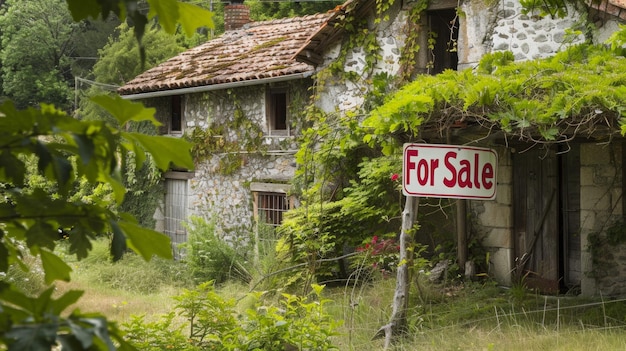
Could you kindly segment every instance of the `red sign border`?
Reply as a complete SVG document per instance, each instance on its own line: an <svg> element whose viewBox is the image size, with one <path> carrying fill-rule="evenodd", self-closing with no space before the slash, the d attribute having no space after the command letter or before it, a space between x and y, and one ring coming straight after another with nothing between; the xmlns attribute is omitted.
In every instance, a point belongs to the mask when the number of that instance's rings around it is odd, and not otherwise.
<svg viewBox="0 0 626 351"><path fill-rule="evenodd" d="M406 196L427 197L440 198L486 200L495 200L497 193L497 171L498 155L496 151L492 149L483 147L466 146L443 144L429 144L405 143L403 146L403 159L402 174L405 175L406 160L406 150L412 147L427 148L452 149L460 149L480 151L484 151L492 153L495 155L496 165L495 169L496 181L496 185L491 196L480 196L460 195L438 194L432 193L410 192L406 190L406 181L403 176L402 186L403 194Z"/></svg>

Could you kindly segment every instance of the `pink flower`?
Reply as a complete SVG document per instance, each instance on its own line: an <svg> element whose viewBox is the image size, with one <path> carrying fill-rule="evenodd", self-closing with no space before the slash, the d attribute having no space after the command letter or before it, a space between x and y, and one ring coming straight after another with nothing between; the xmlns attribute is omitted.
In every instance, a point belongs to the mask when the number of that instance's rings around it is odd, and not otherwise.
<svg viewBox="0 0 626 351"><path fill-rule="evenodd" d="M391 178L392 181L397 181L399 179L399 175L397 173L393 173L395 174L392 174L390 178Z"/></svg>

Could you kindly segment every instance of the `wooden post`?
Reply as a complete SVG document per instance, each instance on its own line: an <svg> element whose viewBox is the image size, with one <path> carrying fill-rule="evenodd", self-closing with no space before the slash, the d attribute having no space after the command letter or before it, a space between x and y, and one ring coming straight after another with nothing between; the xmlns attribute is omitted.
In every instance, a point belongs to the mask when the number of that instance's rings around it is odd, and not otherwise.
<svg viewBox="0 0 626 351"><path fill-rule="evenodd" d="M467 232L466 209L466 200L462 199L458 199L456 205L457 209L456 220L457 242L457 261L459 268L462 272L465 270L465 266L467 259Z"/></svg>
<svg viewBox="0 0 626 351"><path fill-rule="evenodd" d="M374 338L380 337L384 334L385 338L384 349L386 350L391 344L392 336L399 334L407 330L407 318L408 304L410 289L410 274L409 270L413 260L412 253L410 249L413 238L413 234L412 230L414 226L418 210L419 201L418 197L407 196L404 209L402 213L402 224L400 236L400 241L399 264L397 270L396 284L393 301L391 314L389 323L381 327L374 336Z"/></svg>

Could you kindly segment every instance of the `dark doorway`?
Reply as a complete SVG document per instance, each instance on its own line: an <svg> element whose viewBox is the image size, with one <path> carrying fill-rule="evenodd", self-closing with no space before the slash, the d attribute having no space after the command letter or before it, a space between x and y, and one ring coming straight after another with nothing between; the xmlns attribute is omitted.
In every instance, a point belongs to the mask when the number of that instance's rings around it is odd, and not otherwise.
<svg viewBox="0 0 626 351"><path fill-rule="evenodd" d="M514 231L516 266L516 278L521 280L530 288L536 289L543 293L556 293L580 285L580 259L581 255L579 230L580 224L580 167L579 148L574 146L565 150L560 150L556 147L548 148L537 147L513 154L514 173L513 177L514 187L513 191L514 207Z"/></svg>
<svg viewBox="0 0 626 351"><path fill-rule="evenodd" d="M438 10L428 11L428 24L430 31L429 39L432 39L429 44L429 48L430 60L432 65L431 74L437 74L442 72L446 69L457 70L458 62L457 46L459 23L456 9Z"/></svg>

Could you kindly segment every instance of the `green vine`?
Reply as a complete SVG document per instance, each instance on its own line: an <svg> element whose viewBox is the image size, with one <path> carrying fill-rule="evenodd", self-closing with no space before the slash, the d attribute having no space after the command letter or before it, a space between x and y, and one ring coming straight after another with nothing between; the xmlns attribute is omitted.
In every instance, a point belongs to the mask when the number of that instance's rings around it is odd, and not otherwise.
<svg viewBox="0 0 626 351"><path fill-rule="evenodd" d="M346 16L343 22L343 28L347 33L346 37L350 39L342 45L340 55L329 67L333 76L340 76L353 81L372 73L377 63L382 59L381 46L377 38L377 26L384 20L389 20L389 11L396 0L376 0L376 16L374 22L374 28L368 28L367 16L358 16L356 9L357 3L350 4L346 11ZM353 71L347 72L345 70L347 57L350 53L354 52L357 48L363 50L364 54L365 65L362 74Z"/></svg>
<svg viewBox="0 0 626 351"><path fill-rule="evenodd" d="M399 76L402 81L409 81L415 72L416 66L416 60L417 54L420 50L419 39L421 32L420 27L421 17L424 12L428 8L429 0L420 0L409 10L408 14L407 23L405 32L406 36L405 44L401 51L399 62L401 67Z"/></svg>
<svg viewBox="0 0 626 351"><path fill-rule="evenodd" d="M263 152L266 148L263 144L263 131L255 122L246 117L245 113L236 94L232 90L228 90L228 95L232 100L235 107L232 118L220 123L216 123L208 128L194 128L191 132L185 134L186 139L190 141L193 145L191 152L196 163L202 162L214 156L219 156L219 173L226 175L231 175L238 171L244 163L244 154L251 152Z"/></svg>
<svg viewBox="0 0 626 351"><path fill-rule="evenodd" d="M418 133L424 123L435 123L439 131L444 132L452 124L459 120L479 125L486 131L502 130L509 137L530 142L569 142L573 130L580 136L604 127L616 133L621 128L622 134L626 133L626 125L624 121L626 92L623 88L626 77L626 66L625 53L621 48L611 49L603 45L579 45L572 47L550 58L524 62L510 62L511 54L497 53L486 55L481 62L478 70L446 71L435 76L423 75L390 96L383 105L373 111L363 124L371 132L364 139L369 142L379 141L384 148L384 140L390 135L401 135L409 137Z"/></svg>

